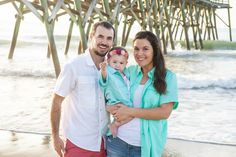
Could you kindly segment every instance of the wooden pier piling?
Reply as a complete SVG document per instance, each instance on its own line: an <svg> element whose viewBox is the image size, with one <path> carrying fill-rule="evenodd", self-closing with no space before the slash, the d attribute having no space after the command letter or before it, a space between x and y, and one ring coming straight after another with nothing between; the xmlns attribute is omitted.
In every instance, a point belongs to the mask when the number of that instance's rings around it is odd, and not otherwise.
<svg viewBox="0 0 236 157"><path fill-rule="evenodd" d="M13 36L11 42L10 51L8 57L8 59L12 59L13 57L14 52L17 41L19 30L21 21L23 17L22 13L24 5L25 4L21 3L19 8L18 9L18 14L14 17L16 17L16 20L14 30Z"/></svg>

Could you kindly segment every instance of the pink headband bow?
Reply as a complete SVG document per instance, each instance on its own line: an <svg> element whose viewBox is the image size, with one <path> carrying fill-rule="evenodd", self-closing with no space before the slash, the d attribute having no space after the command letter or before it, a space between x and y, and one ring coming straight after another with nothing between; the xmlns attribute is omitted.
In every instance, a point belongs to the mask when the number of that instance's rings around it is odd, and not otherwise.
<svg viewBox="0 0 236 157"><path fill-rule="evenodd" d="M109 52L108 52L107 56L108 60L112 55L122 55L126 57L128 60L128 55L127 51L126 51L122 49L115 49L113 50Z"/></svg>

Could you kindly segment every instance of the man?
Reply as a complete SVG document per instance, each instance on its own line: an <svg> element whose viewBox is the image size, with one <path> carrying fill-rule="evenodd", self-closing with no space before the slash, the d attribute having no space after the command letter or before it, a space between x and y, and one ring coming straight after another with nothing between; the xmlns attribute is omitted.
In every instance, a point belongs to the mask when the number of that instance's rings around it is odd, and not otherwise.
<svg viewBox="0 0 236 157"><path fill-rule="evenodd" d="M105 103L103 94L98 84L99 76L99 64L104 61L104 58L109 49L113 46L113 42L115 34L115 30L111 24L107 22L99 22L94 24L90 36L91 43L90 48L85 51L85 53L80 55L69 63L65 65L59 76L54 90L54 94L51 111L51 122L53 143L56 151L60 157L81 157L105 157L104 143L102 137L106 132L108 121L108 115L105 109ZM63 108L62 128L66 141L65 147L63 141L59 135L59 131L61 112L61 108Z"/></svg>

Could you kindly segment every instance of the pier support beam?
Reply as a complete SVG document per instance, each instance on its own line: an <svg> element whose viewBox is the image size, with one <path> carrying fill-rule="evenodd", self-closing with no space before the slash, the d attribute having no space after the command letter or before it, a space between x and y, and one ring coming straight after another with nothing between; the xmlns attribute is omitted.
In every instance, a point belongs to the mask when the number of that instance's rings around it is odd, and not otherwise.
<svg viewBox="0 0 236 157"><path fill-rule="evenodd" d="M12 59L13 57L14 52L17 41L19 30L21 22L21 21L23 17L22 13L24 5L23 3L20 3L19 10L18 8L19 12L16 16L16 20L15 24L14 31L11 43L10 50L8 57L8 59Z"/></svg>
<svg viewBox="0 0 236 157"><path fill-rule="evenodd" d="M49 43L49 50L50 50L53 62L56 76L57 78L59 75L61 70L60 65L60 64L57 52L55 41L53 32L54 28L54 21L51 21L51 23L48 22L49 15L48 10L49 8L48 7L47 0L41 0L41 3L44 8L44 22L46 29L48 39Z"/></svg>
<svg viewBox="0 0 236 157"><path fill-rule="evenodd" d="M185 10L186 4L185 0L180 0L183 2L180 2L180 7L182 15L183 24L183 28L185 35L185 39L186 45L188 50L190 50L190 44L188 34L188 27L189 27L186 22L186 17Z"/></svg>
<svg viewBox="0 0 236 157"><path fill-rule="evenodd" d="M74 23L71 19L70 21L70 24L68 34L67 36L65 49L64 53L66 56L68 52L71 39L72 32Z"/></svg>
<svg viewBox="0 0 236 157"><path fill-rule="evenodd" d="M232 41L232 33L231 26L230 13L230 8L227 8L228 12L228 17L229 29L229 33L230 41Z"/></svg>

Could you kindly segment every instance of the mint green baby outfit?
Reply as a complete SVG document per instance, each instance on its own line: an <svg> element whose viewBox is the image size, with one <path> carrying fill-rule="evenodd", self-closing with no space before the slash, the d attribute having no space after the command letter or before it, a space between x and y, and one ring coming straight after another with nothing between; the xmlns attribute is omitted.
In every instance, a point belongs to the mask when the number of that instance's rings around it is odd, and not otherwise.
<svg viewBox="0 0 236 157"><path fill-rule="evenodd" d="M130 99L129 84L127 84L122 75L120 72L109 66L107 66L107 77L105 82L102 78L101 76L99 82L99 83L104 93L105 97L107 101L106 104L109 105L113 105L118 103L122 103L123 104L131 107L132 105L132 103ZM129 80L129 74L126 68L124 69L124 73L127 79Z"/></svg>

